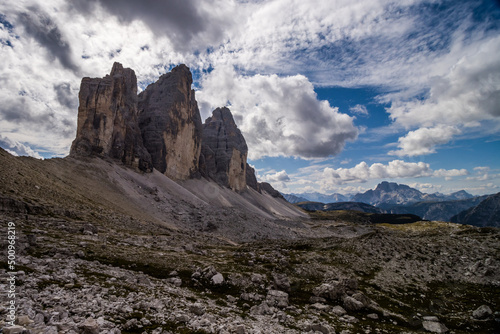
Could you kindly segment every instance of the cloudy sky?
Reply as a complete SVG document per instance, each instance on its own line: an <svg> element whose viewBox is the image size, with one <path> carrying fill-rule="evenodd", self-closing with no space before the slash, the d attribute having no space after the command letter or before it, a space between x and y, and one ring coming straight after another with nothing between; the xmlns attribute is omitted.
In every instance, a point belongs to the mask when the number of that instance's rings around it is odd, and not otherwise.
<svg viewBox="0 0 500 334"><path fill-rule="evenodd" d="M247 141L250 163L256 168L260 181L267 181L283 192L351 193L368 190L384 180L408 184L426 192L450 192L464 189L474 194L497 193L500 186L500 3L493 0L218 0L207 1L186 0L19 0L0 2L0 145L14 154L46 158L65 156L75 136L79 85L82 77L104 77L116 61L135 70L141 90L177 64L184 63L191 68L202 118L206 119L214 108L228 105Z"/></svg>

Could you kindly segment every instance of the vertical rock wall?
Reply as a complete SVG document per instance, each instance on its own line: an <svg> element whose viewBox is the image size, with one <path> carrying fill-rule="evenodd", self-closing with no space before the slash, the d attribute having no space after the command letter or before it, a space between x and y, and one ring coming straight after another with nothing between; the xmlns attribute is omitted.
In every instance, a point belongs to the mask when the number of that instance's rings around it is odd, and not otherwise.
<svg viewBox="0 0 500 334"><path fill-rule="evenodd" d="M232 114L228 108L218 108L213 111L212 117L208 118L203 126L202 149L202 154L200 170L202 175L215 181L236 191L241 191L246 188L247 166L246 162L248 149L244 138L234 121Z"/></svg>
<svg viewBox="0 0 500 334"><path fill-rule="evenodd" d="M148 86L139 96L138 106L139 112L139 124L145 146L151 155L153 164L156 169L173 179L188 179L197 173L199 168L199 158L201 150L202 123L195 96L195 91L191 90L192 76L189 68L184 65L179 65L170 72L161 76L158 81Z"/></svg>
<svg viewBox="0 0 500 334"><path fill-rule="evenodd" d="M119 63L114 63L111 73L103 78L83 78L80 86L77 131L76 139L72 143L70 154L87 156L91 155L108 156L112 158L121 160L125 165L136 167L144 171L152 171L151 156L143 145L142 138L137 119L137 80L133 69L125 68Z"/></svg>

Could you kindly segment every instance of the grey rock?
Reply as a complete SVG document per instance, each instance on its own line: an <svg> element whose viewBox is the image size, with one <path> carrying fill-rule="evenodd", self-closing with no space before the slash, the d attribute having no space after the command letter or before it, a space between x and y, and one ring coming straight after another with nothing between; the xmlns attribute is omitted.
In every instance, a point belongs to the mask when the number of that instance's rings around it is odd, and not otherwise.
<svg viewBox="0 0 500 334"><path fill-rule="evenodd" d="M434 322L424 321L421 323L425 330L434 333L444 333L448 332L448 328L443 324L438 322Z"/></svg>
<svg viewBox="0 0 500 334"><path fill-rule="evenodd" d="M204 314L205 313L205 309L203 305L199 303L195 303L195 304L190 305L189 310L194 314L200 316Z"/></svg>
<svg viewBox="0 0 500 334"><path fill-rule="evenodd" d="M473 317L476 319L480 320L489 318L493 313L490 307L486 305L482 305L473 311Z"/></svg>
<svg viewBox="0 0 500 334"><path fill-rule="evenodd" d="M151 157L143 144L142 138L137 119L137 80L133 69L125 68L119 63L114 63L111 73L103 78L83 78L80 86L77 128L77 135L72 144L70 154L74 156L88 156L92 155L105 156L120 160L126 165L134 167L144 171L152 171Z"/></svg>
<svg viewBox="0 0 500 334"><path fill-rule="evenodd" d="M346 296L343 300L343 303L346 310L351 311L359 311L363 309L365 307L362 302L361 302L350 296Z"/></svg>
<svg viewBox="0 0 500 334"><path fill-rule="evenodd" d="M225 280L224 279L223 275L219 273L218 273L211 277L211 283L215 285L219 285L223 284Z"/></svg>
<svg viewBox="0 0 500 334"><path fill-rule="evenodd" d="M18 317L17 320L18 325L23 326L27 326L34 322L34 321L30 319L27 315L22 315Z"/></svg>
<svg viewBox="0 0 500 334"><path fill-rule="evenodd" d="M319 311L323 311L325 312L329 310L330 308L330 306L324 304L318 303L316 303L311 305L311 308L315 309Z"/></svg>
<svg viewBox="0 0 500 334"><path fill-rule="evenodd" d="M88 318L79 326L82 330L82 333L85 334L99 334L100 328L100 327L94 318Z"/></svg>
<svg viewBox="0 0 500 334"><path fill-rule="evenodd" d="M192 177L198 173L201 148L202 126L201 118L195 97L195 92L191 89L192 75L188 67L184 65L180 65L160 77L158 81L149 85L144 91L139 94L138 102L139 124L145 146L151 155L153 167L171 178L183 180Z"/></svg>
<svg viewBox="0 0 500 334"><path fill-rule="evenodd" d="M228 187L235 191L243 191L246 187L246 178L247 156L248 150L245 139L237 127L229 108L218 108L213 111L212 116L207 119L203 125L203 132L200 162L200 171L203 176L214 181L223 186Z"/></svg>
<svg viewBox="0 0 500 334"><path fill-rule="evenodd" d="M258 183L255 172L255 169L252 167L247 163L246 168L246 182L247 186L259 192L260 194L260 183Z"/></svg>
<svg viewBox="0 0 500 334"><path fill-rule="evenodd" d="M328 325L320 324L312 324L307 326L306 325L305 331L308 332L318 332L324 334L335 334L335 330L329 326Z"/></svg>
<svg viewBox="0 0 500 334"><path fill-rule="evenodd" d="M281 290L286 292L290 292L290 282L289 278L284 274L276 273L273 275L274 287L277 290Z"/></svg>
<svg viewBox="0 0 500 334"><path fill-rule="evenodd" d="M27 329L22 326L16 325L13 326L5 327L2 328L3 333L6 334L11 334L22 333Z"/></svg>
<svg viewBox="0 0 500 334"><path fill-rule="evenodd" d="M274 313L266 302L264 302L260 303L262 304L256 305L250 308L250 314L255 315L270 315Z"/></svg>
<svg viewBox="0 0 500 334"><path fill-rule="evenodd" d="M347 312L342 306L337 305L332 308L331 313L332 313L338 316L342 316L348 313Z"/></svg>
<svg viewBox="0 0 500 334"><path fill-rule="evenodd" d="M266 297L266 301L269 305L274 306L281 308L284 308L288 306L288 294L285 292L277 290L269 290L267 295Z"/></svg>

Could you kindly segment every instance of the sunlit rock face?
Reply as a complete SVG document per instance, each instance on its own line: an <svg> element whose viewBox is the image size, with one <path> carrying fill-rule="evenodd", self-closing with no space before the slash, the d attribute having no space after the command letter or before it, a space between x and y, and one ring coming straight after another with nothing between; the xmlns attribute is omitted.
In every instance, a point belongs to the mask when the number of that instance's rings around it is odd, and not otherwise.
<svg viewBox="0 0 500 334"><path fill-rule="evenodd" d="M188 67L184 65L180 65L160 77L158 81L149 85L144 91L139 94L138 108L139 114L139 124L145 146L151 155L153 167L173 179L182 180L187 179L197 174L199 169L199 160L201 149L202 123L194 92L191 88L192 80L192 75Z"/></svg>

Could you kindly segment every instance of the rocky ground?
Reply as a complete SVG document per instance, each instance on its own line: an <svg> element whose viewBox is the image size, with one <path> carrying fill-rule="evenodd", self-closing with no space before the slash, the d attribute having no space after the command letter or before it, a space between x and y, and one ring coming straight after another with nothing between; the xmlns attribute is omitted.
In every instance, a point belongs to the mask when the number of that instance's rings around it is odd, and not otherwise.
<svg viewBox="0 0 500 334"><path fill-rule="evenodd" d="M17 321L28 333L300 333L310 332L331 333L411 333L425 331L439 333L498 333L500 284L499 231L441 223L423 222L406 225L358 226L360 224L322 220L310 222L311 227L328 224L330 230L336 230L336 237L289 240L259 241L244 243L225 242L205 232L192 231L183 233L156 226L144 226L138 229L50 217L30 216L11 216L3 214L3 227L10 221L16 222L18 263L16 267ZM6 261L2 260L2 277L7 275ZM0 310L4 319L7 311L3 304ZM12 329L4 328L4 333L13 333Z"/></svg>

